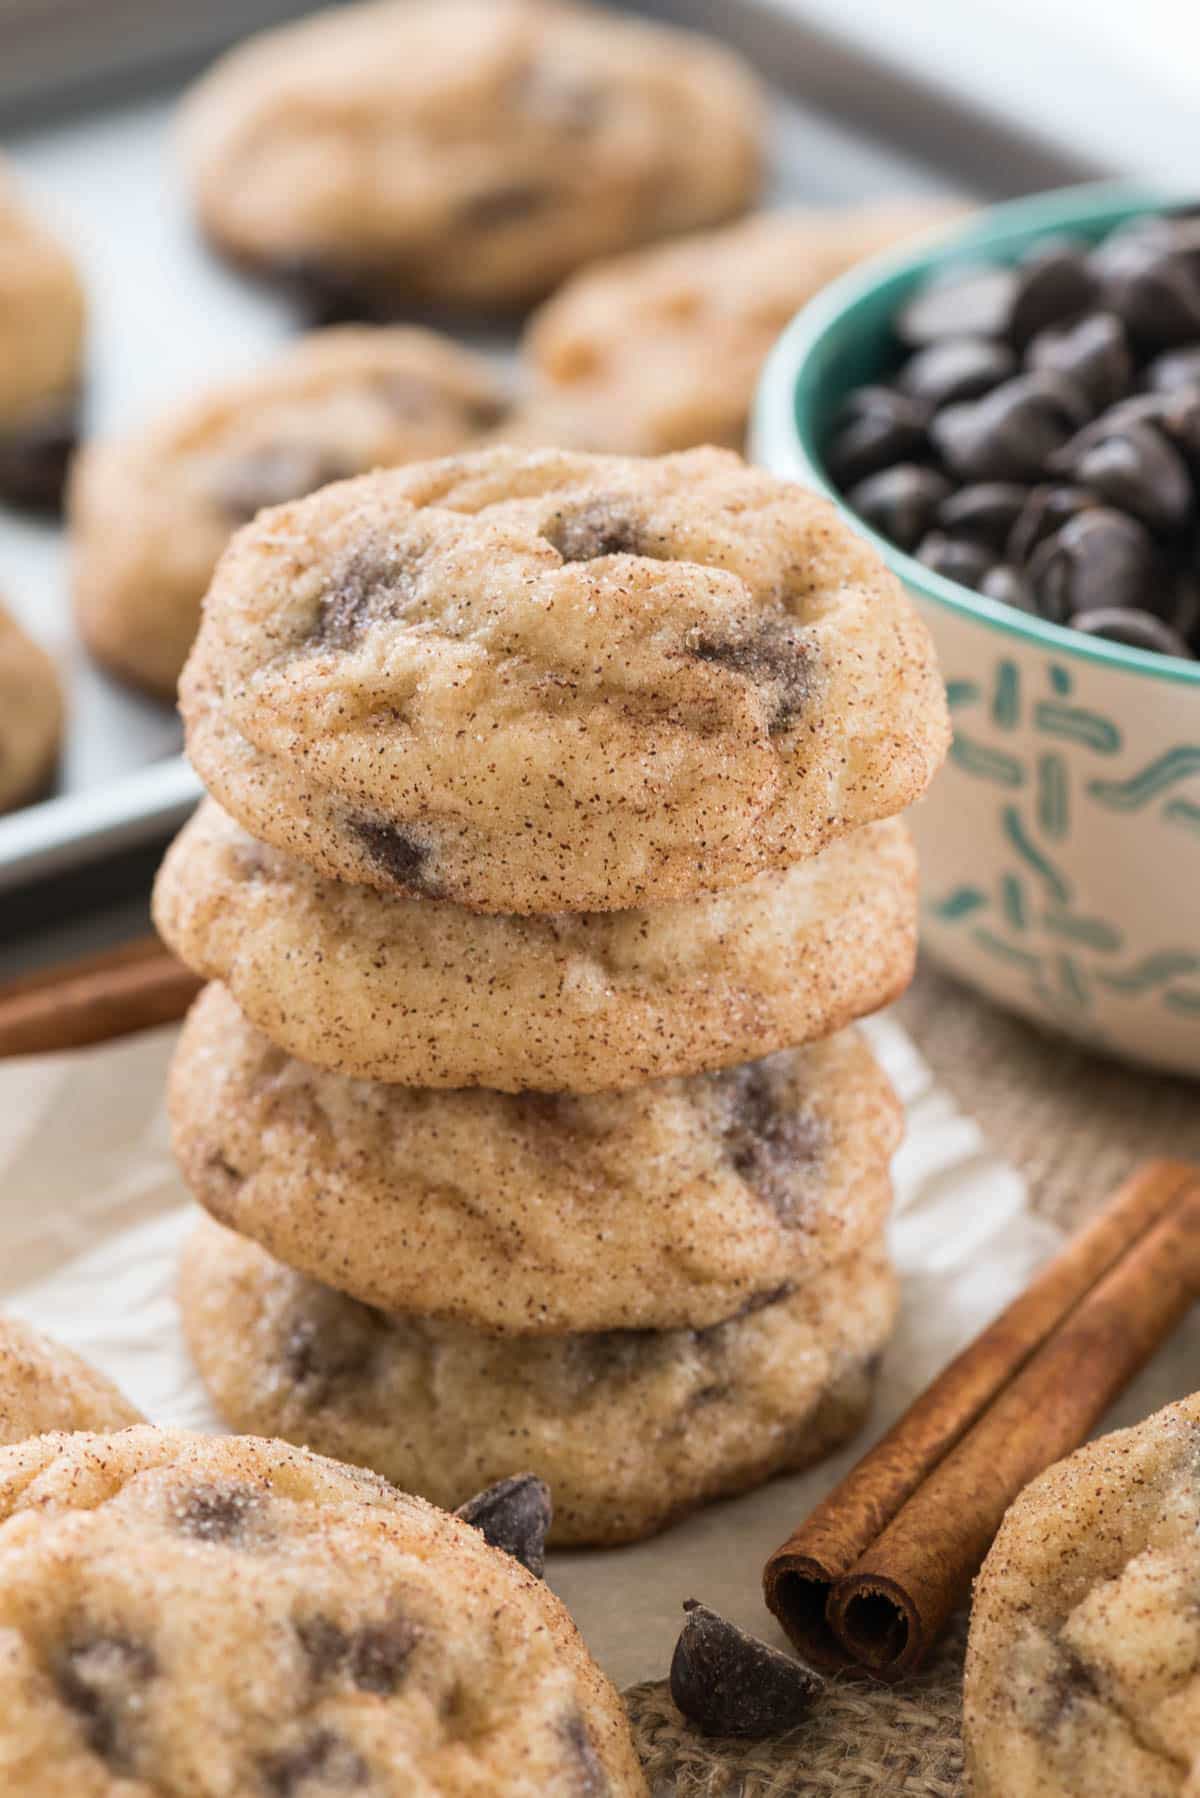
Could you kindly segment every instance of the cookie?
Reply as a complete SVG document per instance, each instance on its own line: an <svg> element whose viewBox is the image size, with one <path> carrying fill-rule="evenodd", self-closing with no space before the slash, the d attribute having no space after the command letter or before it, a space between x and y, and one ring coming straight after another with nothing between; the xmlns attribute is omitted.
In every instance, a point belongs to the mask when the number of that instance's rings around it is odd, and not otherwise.
<svg viewBox="0 0 1200 1798"><path fill-rule="evenodd" d="M4 166L0 162L0 501L51 512L59 508L68 464L77 439L85 320L84 292L71 258L57 240L35 219Z"/></svg>
<svg viewBox="0 0 1200 1798"><path fill-rule="evenodd" d="M816 1461L854 1433L867 1412L877 1357L891 1330L897 1300L893 1272L879 1243L849 1255L809 1282L703 1331L623 1331L528 1338L491 1336L453 1324L375 1311L272 1260L264 1250L205 1219L185 1250L180 1289L188 1343L218 1408L232 1427L273 1432L366 1465L449 1506L514 1469L533 1471L550 1485L554 1508L550 1544L613 1544L649 1535L700 1505Z"/></svg>
<svg viewBox="0 0 1200 1798"><path fill-rule="evenodd" d="M161 934L189 967L230 987L243 1011L277 1043L306 1061L341 1073L417 1086L590 1091L627 1088L651 1079L727 1066L823 1036L878 1008L905 988L911 975L916 943L916 864L908 829L899 819L865 827L806 862L717 895L636 911L527 917L472 913L446 902L409 899L326 879L286 853L256 843L212 801L204 802L169 851L155 885L155 916Z"/></svg>
<svg viewBox="0 0 1200 1798"><path fill-rule="evenodd" d="M787 1281L804 1280L880 1232L890 1200L887 1165L901 1135L899 1102L856 1032L725 1071L598 1095L503 1094L485 1089L433 1090L345 1079L292 1059L246 1022L224 988L213 985L196 1002L176 1050L169 1082L174 1151L188 1188L214 1216L302 1270L383 1308L455 1319L487 1331L527 1333L707 1325Z"/></svg>
<svg viewBox="0 0 1200 1798"><path fill-rule="evenodd" d="M961 210L948 200L912 200L858 207L763 213L713 232L626 254L582 271L551 297L530 321L523 349L535 376L533 391L505 434L514 442L649 456L710 443L741 448L761 365L786 324L819 289L857 263L898 241L956 218Z"/></svg>
<svg viewBox="0 0 1200 1798"><path fill-rule="evenodd" d="M220 562L180 690L192 761L211 792L253 833L338 878L489 911L531 913L631 908L729 887L801 859L858 826L896 813L921 794L942 759L949 735L944 695L928 634L893 576L826 501L714 449L646 461L499 448L358 478L264 514L236 536Z"/></svg>
<svg viewBox="0 0 1200 1798"><path fill-rule="evenodd" d="M974 1798L1183 1798L1195 1791L1200 1715L1200 1395L1161 1410L1134 1429L1119 1431L1092 1442L1036 1479L1011 1506L976 1584L966 1665L964 1730Z"/></svg>
<svg viewBox="0 0 1200 1798"><path fill-rule="evenodd" d="M349 328L312 333L283 352L266 368L174 408L151 426L124 438L87 444L75 462L69 489L73 602L79 630L94 655L120 677L171 699L199 622L201 601L229 536L259 511L357 473L454 452L494 429L506 411L505 387L486 361L429 330Z"/></svg>
<svg viewBox="0 0 1200 1798"><path fill-rule="evenodd" d="M140 1415L111 1381L74 1353L15 1319L0 1316L0 1445L15 1443L44 1432L85 1430L98 1431L118 1430L141 1421ZM0 1747L0 1767L4 1764Z"/></svg>
<svg viewBox="0 0 1200 1798"><path fill-rule="evenodd" d="M646 1791L617 1694L590 1660L562 1605L542 1582L470 1526L365 1474L277 1442L212 1438L141 1427L118 1435L47 1436L0 1452L0 1756L4 1789L25 1798L116 1798L116 1794L183 1793L196 1798L314 1798L355 1791L387 1798L582 1798L582 1794L645 1798Z"/></svg>
<svg viewBox="0 0 1200 1798"><path fill-rule="evenodd" d="M751 203L761 184L764 117L761 91L743 64L722 46L686 32L540 0L384 0L329 12L253 39L219 61L185 103L184 149L201 223L215 244L238 262L298 289L324 318L387 316L414 300L483 308L524 304L594 257L733 217Z"/></svg>
<svg viewBox="0 0 1200 1798"><path fill-rule="evenodd" d="M63 726L63 698L57 670L51 657L0 603L0 813L38 797L49 786L60 749Z"/></svg>

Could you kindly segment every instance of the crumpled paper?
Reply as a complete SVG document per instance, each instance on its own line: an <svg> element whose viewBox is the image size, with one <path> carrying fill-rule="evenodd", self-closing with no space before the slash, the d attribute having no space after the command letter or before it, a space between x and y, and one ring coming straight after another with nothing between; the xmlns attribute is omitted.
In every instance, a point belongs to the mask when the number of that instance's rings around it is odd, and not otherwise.
<svg viewBox="0 0 1200 1798"><path fill-rule="evenodd" d="M906 1034L886 1015L864 1026L907 1108L909 1133L894 1165L897 1196L892 1245L903 1277L903 1314L885 1361L870 1427L850 1448L813 1470L708 1509L651 1541L616 1550L552 1555L549 1577L571 1609L595 1656L620 1686L665 1675L679 1626L681 1600L694 1595L759 1634L777 1635L761 1601L760 1574L765 1557L956 1351L1026 1283L1033 1268L1057 1245L1057 1232L1031 1214L1022 1180L983 1140L979 1129L937 1086ZM89 1051L0 1063L0 1306L58 1337L110 1374L154 1422L203 1429L219 1428L184 1348L174 1302L175 1258L195 1215L170 1158L162 1089L175 1031L166 1029ZM1132 1417L1187 1389L1187 1381L1160 1367L1152 1396L1139 1392L1127 1402Z"/></svg>

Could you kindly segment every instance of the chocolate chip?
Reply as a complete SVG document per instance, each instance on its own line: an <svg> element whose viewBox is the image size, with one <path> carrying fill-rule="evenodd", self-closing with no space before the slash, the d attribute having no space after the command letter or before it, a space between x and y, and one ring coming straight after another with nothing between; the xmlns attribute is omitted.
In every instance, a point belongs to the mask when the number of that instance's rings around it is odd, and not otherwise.
<svg viewBox="0 0 1200 1798"><path fill-rule="evenodd" d="M928 449L926 430L927 409L911 396L883 387L874 386L857 389L842 408L838 425L826 452L831 477L842 487L852 486L874 473L897 462L920 459Z"/></svg>
<svg viewBox="0 0 1200 1798"><path fill-rule="evenodd" d="M308 1798L308 1790L317 1798L317 1793L355 1790L367 1784L369 1775L368 1765L346 1740L329 1729L319 1729L301 1745L263 1756L258 1765L263 1789L272 1798Z"/></svg>
<svg viewBox="0 0 1200 1798"><path fill-rule="evenodd" d="M897 385L934 410L949 403L976 398L1018 372L1018 357L1010 346L996 340L972 337L953 337L931 344L908 359L897 374Z"/></svg>
<svg viewBox="0 0 1200 1798"><path fill-rule="evenodd" d="M789 1087L775 1077L769 1062L760 1061L741 1065L710 1076L724 1102L725 1116L720 1128L724 1154L734 1169L786 1224L798 1209L797 1175L814 1163L822 1143L819 1128L812 1116L797 1105Z"/></svg>
<svg viewBox="0 0 1200 1798"><path fill-rule="evenodd" d="M1029 489L1023 485L1009 482L990 482L967 485L949 493L938 508L937 521L945 532L953 536L966 538L994 551L1002 550L1027 498Z"/></svg>
<svg viewBox="0 0 1200 1798"><path fill-rule="evenodd" d="M1154 392L1171 393L1183 388L1200 387L1200 344L1185 348L1167 351L1152 360L1143 371L1144 384Z"/></svg>
<svg viewBox="0 0 1200 1798"><path fill-rule="evenodd" d="M1042 483L1032 488L1010 534L1006 548L1007 560L1018 565L1026 563L1040 543L1074 517L1097 504L1095 496L1086 490L1066 484Z"/></svg>
<svg viewBox="0 0 1200 1798"><path fill-rule="evenodd" d="M398 890L427 897L436 897L436 883L432 878L430 866L431 851L429 845L409 831L369 820L354 820L351 828L374 866L386 874Z"/></svg>
<svg viewBox="0 0 1200 1798"><path fill-rule="evenodd" d="M788 619L769 618L734 635L718 637L701 632L688 640L687 652L698 660L726 667L767 691L771 704L768 729L773 736L787 731L804 712L811 696L811 648L799 625Z"/></svg>
<svg viewBox="0 0 1200 1798"><path fill-rule="evenodd" d="M930 438L952 472L966 481L1022 481L1034 479L1041 473L1049 456L1067 442L1079 425L1081 416L1071 394L1058 377L1036 373L1021 375L998 386L980 400L949 406L936 414L930 424Z"/></svg>
<svg viewBox="0 0 1200 1798"><path fill-rule="evenodd" d="M381 1696L391 1695L398 1689L412 1653L422 1634L420 1626L398 1612L381 1623L363 1625L348 1631L321 1614L297 1623L298 1636L316 1680L321 1681L344 1676L359 1690Z"/></svg>
<svg viewBox="0 0 1200 1798"><path fill-rule="evenodd" d="M1092 264L1099 281L1105 306L1122 317L1131 335L1145 348L1158 349L1187 343L1200 337L1200 272L1172 247L1156 242L1153 237L1130 234L1111 237L1093 253Z"/></svg>
<svg viewBox="0 0 1200 1798"><path fill-rule="evenodd" d="M79 402L75 395L52 404L0 435L0 500L18 507L55 514L61 512L69 466L79 441Z"/></svg>
<svg viewBox="0 0 1200 1798"><path fill-rule="evenodd" d="M1028 577L1044 615L1061 624L1082 611L1101 609L1154 609L1154 600L1163 596L1164 583L1152 538L1137 521L1111 508L1097 507L1081 512L1039 545L1028 565Z"/></svg>
<svg viewBox="0 0 1200 1798"><path fill-rule="evenodd" d="M459 223L475 229L490 230L529 218L556 204L560 198L559 191L547 181L523 181L499 184L482 189L460 201L455 214Z"/></svg>
<svg viewBox="0 0 1200 1798"><path fill-rule="evenodd" d="M381 622L398 619L414 597L421 570L421 555L414 551L372 550L353 553L337 570L320 601L312 635L318 647L346 650L354 648L370 628Z"/></svg>
<svg viewBox="0 0 1200 1798"><path fill-rule="evenodd" d="M1094 1674L1075 1651L1061 1641L1056 1644L1057 1652L1055 1664L1045 1685L1039 1710L1042 1727L1052 1728L1059 1723L1065 1714L1081 1701L1096 1696L1098 1690Z"/></svg>
<svg viewBox="0 0 1200 1798"><path fill-rule="evenodd" d="M643 554L641 525L622 498L609 499L600 497L581 506L555 512L540 534L557 550L564 562L582 562L619 554Z"/></svg>
<svg viewBox="0 0 1200 1798"><path fill-rule="evenodd" d="M1069 621L1072 629L1130 647L1192 660L1188 643L1175 628L1146 610L1115 608L1094 609L1073 615Z"/></svg>
<svg viewBox="0 0 1200 1798"><path fill-rule="evenodd" d="M916 550L917 558L944 578L956 581L967 586L975 586L981 581L991 561L991 556L985 547L977 543L951 537L942 532L928 533Z"/></svg>
<svg viewBox="0 0 1200 1798"><path fill-rule="evenodd" d="M679 1710L705 1734L759 1738L782 1733L803 1722L826 1682L806 1665L746 1633L691 1598L683 1606L688 1615L676 1644L670 1671L670 1693Z"/></svg>
<svg viewBox="0 0 1200 1798"><path fill-rule="evenodd" d="M894 325L903 343L917 347L950 337L1003 337L1006 333L1019 280L1015 269L986 267L955 271L922 287L900 310Z"/></svg>
<svg viewBox="0 0 1200 1798"><path fill-rule="evenodd" d="M988 597L1022 611L1036 614L1037 608L1033 590L1021 571L1007 564L998 564L989 568L978 585L978 590Z"/></svg>
<svg viewBox="0 0 1200 1798"><path fill-rule="evenodd" d="M133 1748L129 1733L142 1711L145 1685L157 1674L156 1658L147 1644L124 1636L107 1633L81 1638L67 1649L55 1667L55 1683L62 1701L78 1717L88 1747L116 1772L130 1771Z"/></svg>
<svg viewBox="0 0 1200 1798"><path fill-rule="evenodd" d="M572 1798L607 1798L611 1787L582 1713L572 1709L561 1722L561 1734L573 1761L575 1777Z"/></svg>
<svg viewBox="0 0 1200 1798"><path fill-rule="evenodd" d="M1068 324L1040 332L1029 345L1026 361L1031 370L1053 373L1068 378L1098 410L1109 406L1126 394L1133 380L1133 359L1123 323L1115 314L1095 311Z"/></svg>
<svg viewBox="0 0 1200 1798"><path fill-rule="evenodd" d="M935 470L912 463L900 463L868 477L851 488L847 496L850 504L865 521L901 548L910 550L928 530L940 503L951 493L950 483Z"/></svg>
<svg viewBox="0 0 1200 1798"><path fill-rule="evenodd" d="M232 1482L227 1484L207 1484L195 1487L186 1495L178 1512L179 1525L185 1535L205 1543L234 1543L243 1536L248 1522L262 1511L263 1495L257 1488Z"/></svg>
<svg viewBox="0 0 1200 1798"><path fill-rule="evenodd" d="M1085 255L1076 248L1043 244L1034 248L1019 266L1007 326L1007 336L1019 347L1026 345L1040 332L1083 311L1094 301L1097 283Z"/></svg>
<svg viewBox="0 0 1200 1798"><path fill-rule="evenodd" d="M486 1488L460 1506L456 1514L479 1531L490 1545L511 1555L539 1578L545 1575L545 1543L553 1515L550 1488L531 1472L502 1480Z"/></svg>
<svg viewBox="0 0 1200 1798"><path fill-rule="evenodd" d="M346 478L358 471L346 459L315 445L280 444L260 449L237 458L219 471L213 492L223 511L232 519L242 523L251 519L262 509L300 498L331 482Z"/></svg>
<svg viewBox="0 0 1200 1798"><path fill-rule="evenodd" d="M1110 505L1133 514L1153 529L1169 532L1180 530L1192 514L1195 496L1186 463L1170 441L1153 424L1133 422L1114 428L1110 435L1099 437L1069 461L1066 472Z"/></svg>
<svg viewBox="0 0 1200 1798"><path fill-rule="evenodd" d="M321 1406L340 1383L350 1379L361 1380L367 1376L375 1356L379 1326L377 1316L371 1309L329 1289L313 1286L306 1294L303 1310L297 1312L283 1335L281 1347L285 1370L300 1389L299 1397L310 1407Z"/></svg>
<svg viewBox="0 0 1200 1798"><path fill-rule="evenodd" d="M359 322L391 323L398 315L403 297L388 270L361 265L341 264L314 256L279 257L262 266L264 275L291 293L308 323L317 327Z"/></svg>
<svg viewBox="0 0 1200 1798"><path fill-rule="evenodd" d="M247 1176L226 1157L218 1152L207 1156L205 1162L206 1169L232 1184L240 1185Z"/></svg>

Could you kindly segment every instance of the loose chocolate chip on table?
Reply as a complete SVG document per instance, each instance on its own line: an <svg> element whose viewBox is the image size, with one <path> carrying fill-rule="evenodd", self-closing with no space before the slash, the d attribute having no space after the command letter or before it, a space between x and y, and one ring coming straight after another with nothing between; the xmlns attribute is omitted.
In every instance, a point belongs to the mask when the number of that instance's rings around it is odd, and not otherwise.
<svg viewBox="0 0 1200 1798"><path fill-rule="evenodd" d="M916 348L945 338L966 336L1001 337L1006 334L1019 279L1014 269L986 266L952 271L924 287L901 308L894 325L901 341Z"/></svg>
<svg viewBox="0 0 1200 1798"><path fill-rule="evenodd" d="M1151 391L1169 393L1185 387L1200 387L1200 344L1185 348L1166 351L1149 362L1143 372L1144 383Z"/></svg>
<svg viewBox="0 0 1200 1798"><path fill-rule="evenodd" d="M550 1489L541 1479L529 1472L502 1480L488 1487L460 1506L456 1514L479 1531L489 1544L511 1555L539 1578L545 1575L545 1544L553 1513Z"/></svg>
<svg viewBox="0 0 1200 1798"><path fill-rule="evenodd" d="M705 1734L762 1737L782 1733L802 1722L826 1684L821 1677L801 1662L746 1633L691 1598L683 1606L688 1614L675 1648L670 1671L670 1693L679 1710Z"/></svg>
<svg viewBox="0 0 1200 1798"><path fill-rule="evenodd" d="M1099 503L1095 496L1085 489L1067 484L1042 483L1032 488L1010 534L1006 547L1006 560L1019 566L1027 562L1040 542L1062 527L1068 520Z"/></svg>
<svg viewBox="0 0 1200 1798"><path fill-rule="evenodd" d="M1036 614L1037 607L1032 588L1021 571L1007 564L997 564L987 570L978 586L978 590L987 597L1025 612Z"/></svg>
<svg viewBox="0 0 1200 1798"><path fill-rule="evenodd" d="M991 556L983 545L964 539L952 538L941 531L928 533L919 546L916 553L919 560L943 577L968 586L975 586L983 577L991 563Z"/></svg>
<svg viewBox="0 0 1200 1798"><path fill-rule="evenodd" d="M936 342L917 352L903 365L897 376L897 385L931 408L978 397L1018 371L1018 359L1015 352L1005 343L985 338L953 337Z"/></svg>
<svg viewBox="0 0 1200 1798"><path fill-rule="evenodd" d="M1134 364L1123 322L1114 314L1100 311L1088 314L1065 325L1048 328L1037 334L1028 346L1026 357L1028 368L1069 378L1098 410L1113 404L1126 394L1133 380Z"/></svg>
<svg viewBox="0 0 1200 1798"><path fill-rule="evenodd" d="M939 507L937 521L944 531L953 536L962 537L996 551L1002 550L1017 519L1025 504L1030 489L1019 483L991 482L967 485L949 493Z"/></svg>
<svg viewBox="0 0 1200 1798"><path fill-rule="evenodd" d="M826 456L834 480L845 488L894 463L921 458L928 448L926 432L927 409L911 396L881 386L859 388L846 400Z"/></svg>
<svg viewBox="0 0 1200 1798"><path fill-rule="evenodd" d="M1076 614L1068 620L1072 629L1131 647L1183 658L1192 659L1187 643L1177 630L1153 614L1140 609L1098 608Z"/></svg>
<svg viewBox="0 0 1200 1798"><path fill-rule="evenodd" d="M1035 250L1019 266L1006 333L1015 344L1022 347L1041 331L1085 310L1095 300L1096 282L1085 255L1073 247L1035 246Z"/></svg>
<svg viewBox="0 0 1200 1798"><path fill-rule="evenodd" d="M866 478L850 489L847 499L856 512L876 530L903 549L912 549L931 525L940 505L952 493L950 482L935 470L914 463L899 463Z"/></svg>
<svg viewBox="0 0 1200 1798"><path fill-rule="evenodd" d="M1007 381L977 401L956 404L939 411L930 423L929 436L953 474L968 481L1022 481L1036 479L1042 472L1048 457L1067 442L1081 422L1067 387L1058 377L1038 373L1022 375Z"/></svg>
<svg viewBox="0 0 1200 1798"><path fill-rule="evenodd" d="M1169 594L1152 538L1142 525L1128 515L1106 507L1096 507L1080 513L1040 544L1028 564L1028 576L1044 616L1061 624L1082 611L1102 609L1158 609Z"/></svg>
<svg viewBox="0 0 1200 1798"><path fill-rule="evenodd" d="M1163 433L1151 423L1134 423L1122 425L1086 446L1071 461L1066 471L1108 504L1131 513L1153 528L1168 532L1177 531L1187 523L1194 509L1195 494L1185 461Z"/></svg>

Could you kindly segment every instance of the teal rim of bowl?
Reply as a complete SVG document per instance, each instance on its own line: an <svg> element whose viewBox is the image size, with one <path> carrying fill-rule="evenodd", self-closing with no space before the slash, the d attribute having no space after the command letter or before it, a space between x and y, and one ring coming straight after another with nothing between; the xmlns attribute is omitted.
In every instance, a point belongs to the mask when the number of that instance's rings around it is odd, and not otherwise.
<svg viewBox="0 0 1200 1798"><path fill-rule="evenodd" d="M755 458L780 475L802 481L828 497L878 549L891 569L908 585L947 610L1060 655L1072 655L1113 668L1183 684L1200 684L1200 661L1191 662L1089 636L1004 605L944 577L886 540L851 509L826 475L818 445L834 409L849 388L879 372L873 359L899 306L913 288L945 267L988 260L1012 261L1037 238L1060 232L1101 237L1111 228L1140 213L1161 211L1194 195L1124 182L1103 182L1055 190L995 206L952 226L939 228L899 252L886 252L832 283L802 309L777 342L763 369L755 405L750 441Z"/></svg>

